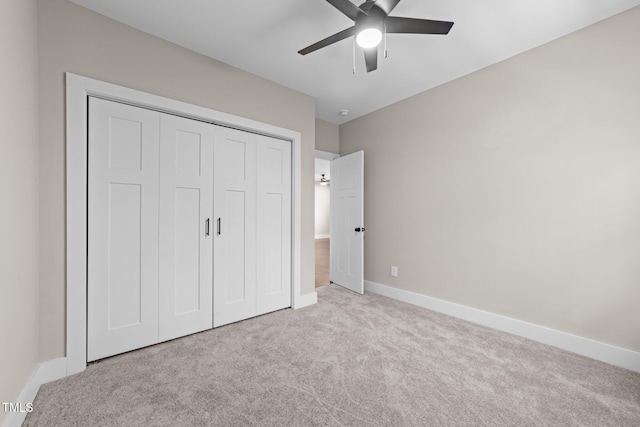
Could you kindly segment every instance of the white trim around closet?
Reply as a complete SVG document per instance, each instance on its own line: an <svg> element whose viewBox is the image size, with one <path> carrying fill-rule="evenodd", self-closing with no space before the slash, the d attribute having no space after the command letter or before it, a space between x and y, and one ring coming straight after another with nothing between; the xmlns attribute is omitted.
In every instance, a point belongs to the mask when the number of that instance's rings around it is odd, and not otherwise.
<svg viewBox="0 0 640 427"><path fill-rule="evenodd" d="M315 295L301 295L301 134L295 131L189 104L163 97L69 73L66 73L66 221L66 295L67 299L66 316L66 344L67 376L84 371L86 367L86 332L87 224L87 138L88 96L94 96L168 113L292 141L292 205L293 209L292 216L292 308L296 309L315 303Z"/></svg>

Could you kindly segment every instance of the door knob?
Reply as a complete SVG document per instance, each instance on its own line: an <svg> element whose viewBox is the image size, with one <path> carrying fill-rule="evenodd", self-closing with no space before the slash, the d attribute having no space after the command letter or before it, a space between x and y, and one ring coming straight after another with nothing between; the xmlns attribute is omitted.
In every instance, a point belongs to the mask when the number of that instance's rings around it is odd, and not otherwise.
<svg viewBox="0 0 640 427"><path fill-rule="evenodd" d="M359 232L363 232L365 231L365 227L358 227L354 229L356 230L354 231Z"/></svg>

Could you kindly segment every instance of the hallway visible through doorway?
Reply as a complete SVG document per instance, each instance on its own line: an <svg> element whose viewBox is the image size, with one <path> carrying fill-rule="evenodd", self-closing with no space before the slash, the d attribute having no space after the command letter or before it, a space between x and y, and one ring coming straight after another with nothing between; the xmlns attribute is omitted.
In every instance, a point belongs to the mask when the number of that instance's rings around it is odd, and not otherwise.
<svg viewBox="0 0 640 427"><path fill-rule="evenodd" d="M338 154L316 150L315 167L315 277L315 283L316 287L328 284L330 283L330 192L331 168L331 162L340 156Z"/></svg>

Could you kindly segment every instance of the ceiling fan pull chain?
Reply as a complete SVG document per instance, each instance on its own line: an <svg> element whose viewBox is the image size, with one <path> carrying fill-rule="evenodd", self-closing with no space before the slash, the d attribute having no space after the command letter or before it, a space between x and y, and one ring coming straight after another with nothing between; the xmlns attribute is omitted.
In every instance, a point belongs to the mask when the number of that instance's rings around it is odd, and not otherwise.
<svg viewBox="0 0 640 427"><path fill-rule="evenodd" d="M356 47L356 38L354 35L353 40L353 74L356 74L356 65L355 61Z"/></svg>
<svg viewBox="0 0 640 427"><path fill-rule="evenodd" d="M388 55L387 50L387 33L386 24L384 24L384 58L386 59Z"/></svg>

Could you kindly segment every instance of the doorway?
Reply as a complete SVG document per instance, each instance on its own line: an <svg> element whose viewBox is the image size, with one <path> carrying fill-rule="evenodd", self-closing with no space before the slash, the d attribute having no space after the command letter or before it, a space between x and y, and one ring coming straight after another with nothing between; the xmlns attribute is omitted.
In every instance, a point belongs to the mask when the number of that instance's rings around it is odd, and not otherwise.
<svg viewBox="0 0 640 427"><path fill-rule="evenodd" d="M315 208L316 242L315 246L316 256L316 287L331 283L335 283L360 294L364 293L364 153L362 150L341 157L332 153L324 153L316 150L316 175ZM326 274L327 264L329 272L328 279Z"/></svg>
<svg viewBox="0 0 640 427"><path fill-rule="evenodd" d="M328 285L330 281L330 193L331 189L330 185L331 175L330 166L332 160L339 157L338 154L316 150L315 167L315 286L318 287Z"/></svg>

